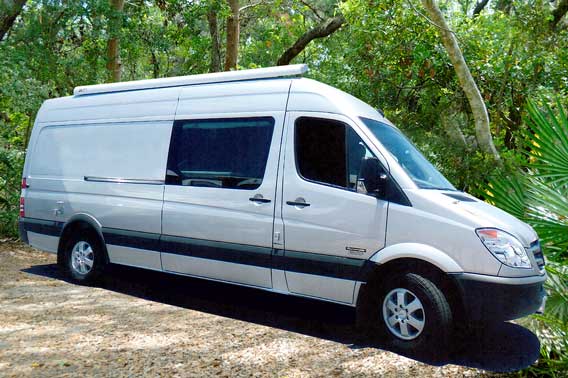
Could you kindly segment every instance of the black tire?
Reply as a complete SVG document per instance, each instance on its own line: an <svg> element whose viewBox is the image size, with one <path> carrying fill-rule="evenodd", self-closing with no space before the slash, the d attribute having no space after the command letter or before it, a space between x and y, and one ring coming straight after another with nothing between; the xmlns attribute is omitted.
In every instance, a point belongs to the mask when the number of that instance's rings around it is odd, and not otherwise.
<svg viewBox="0 0 568 378"><path fill-rule="evenodd" d="M371 331L377 341L386 342L390 346L402 351L426 352L430 350L434 353L439 353L442 358L445 350L449 343L453 325L453 320L451 308L445 296L435 283L419 274L407 272L403 272L393 276L385 277L381 285L373 283L368 287L360 304L361 310L359 317L364 330ZM392 291L402 289L410 292L405 298L412 298L413 294L421 303L422 309L413 314L424 323L421 332L407 324L407 329L411 331L407 337L414 337L410 339L403 339L395 334L397 325L399 333L403 333L399 323L392 327L395 331L390 330L384 317L383 305L388 294L397 295ZM389 309L388 315L394 315Z"/></svg>
<svg viewBox="0 0 568 378"><path fill-rule="evenodd" d="M65 244L62 258L60 262L62 268L67 275L73 282L85 285L91 285L97 283L103 274L106 262L103 244L97 234L91 230L81 229L75 234L69 237ZM85 256L82 260L83 264L73 264L73 251L76 246L86 245L78 243L85 243L91 248L86 250L91 252L84 252ZM88 267L89 263L88 260L91 261L90 268L81 269L80 266Z"/></svg>

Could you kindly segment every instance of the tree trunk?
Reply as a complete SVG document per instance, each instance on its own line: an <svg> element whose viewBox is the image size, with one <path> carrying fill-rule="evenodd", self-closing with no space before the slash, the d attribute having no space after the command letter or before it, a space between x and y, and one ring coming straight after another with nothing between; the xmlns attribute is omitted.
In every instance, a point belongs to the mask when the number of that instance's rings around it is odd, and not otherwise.
<svg viewBox="0 0 568 378"><path fill-rule="evenodd" d="M502 12L509 14L511 10L512 6L512 1L514 0L497 0L494 8Z"/></svg>
<svg viewBox="0 0 568 378"><path fill-rule="evenodd" d="M109 31L108 29L109 38L107 44L107 69L109 72L109 82L117 82L121 81L121 71L120 48L120 31L122 24L122 14L124 6L124 0L110 0L111 12L112 12L109 18Z"/></svg>
<svg viewBox="0 0 568 378"><path fill-rule="evenodd" d="M475 17L479 15L483 10L489 2L489 0L479 0L476 4L476 5L473 11L473 17Z"/></svg>
<svg viewBox="0 0 568 378"><path fill-rule="evenodd" d="M240 19L239 0L227 0L231 10L231 14L227 19L226 42L226 49L224 70L228 71L237 67L238 60L240 25Z"/></svg>
<svg viewBox="0 0 568 378"><path fill-rule="evenodd" d="M211 37L211 46L210 67L209 72L217 72L221 71L221 59L220 42L218 26L217 12L212 9L207 14L210 35Z"/></svg>
<svg viewBox="0 0 568 378"><path fill-rule="evenodd" d="M156 53L152 49L151 54L151 62L153 69L153 78L159 78L160 74L160 67L158 58Z"/></svg>
<svg viewBox="0 0 568 378"><path fill-rule="evenodd" d="M491 133L488 113L480 92L465 61L454 34L450 31L445 19L437 5L435 0L421 0L432 22L436 24L439 30L443 44L453 65L461 87L467 97L474 119L476 136L479 146L484 152L493 156L496 161L500 162L500 157L494 145Z"/></svg>
<svg viewBox="0 0 568 378"><path fill-rule="evenodd" d="M28 122L26 126L24 137L24 143L23 147L25 151L28 147L30 135L31 131L33 126L34 114L30 113L27 114L28 118Z"/></svg>
<svg viewBox="0 0 568 378"><path fill-rule="evenodd" d="M552 11L553 18L551 21L551 28L555 28L557 25L562 19L568 11L568 0L560 0L558 3L557 7Z"/></svg>
<svg viewBox="0 0 568 378"><path fill-rule="evenodd" d="M288 65L296 56L300 54L313 39L322 38L330 35L340 28L345 22L345 18L341 15L334 17L326 20L312 29L309 30L299 37L292 47L286 50L278 60L276 65Z"/></svg>
<svg viewBox="0 0 568 378"><path fill-rule="evenodd" d="M441 124L450 140L456 145L465 149L469 149L465 136L462 131L461 125L467 117L461 110L459 100L452 100L449 105L444 107L444 108L440 113Z"/></svg>
<svg viewBox="0 0 568 378"><path fill-rule="evenodd" d="M21 12L27 0L0 0L0 42L6 34L10 29L14 23L16 19Z"/></svg>

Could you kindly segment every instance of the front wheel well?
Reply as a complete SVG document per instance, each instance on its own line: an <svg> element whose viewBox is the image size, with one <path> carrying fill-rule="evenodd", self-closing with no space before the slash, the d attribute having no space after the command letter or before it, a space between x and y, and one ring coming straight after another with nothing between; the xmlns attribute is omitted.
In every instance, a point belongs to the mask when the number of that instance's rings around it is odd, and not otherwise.
<svg viewBox="0 0 568 378"><path fill-rule="evenodd" d="M438 267L426 261L414 258L398 258L383 264L376 264L370 268L367 276L366 283L361 286L357 300L357 308L358 318L363 324L374 321L368 318L367 311L372 310L367 307L371 296L375 295L380 291L383 284L393 277L407 273L414 273L422 276L428 279L438 286L448 301L455 318L462 318L465 314L465 312L458 285L452 277L438 268Z"/></svg>
<svg viewBox="0 0 568 378"><path fill-rule="evenodd" d="M84 220L77 220L69 223L65 226L61 234L58 246L57 260L60 265L64 262L63 261L65 250L68 240L73 236L82 233L90 233L98 238L100 241L103 249L105 261L107 263L109 262L108 255L104 241L103 237L96 227Z"/></svg>

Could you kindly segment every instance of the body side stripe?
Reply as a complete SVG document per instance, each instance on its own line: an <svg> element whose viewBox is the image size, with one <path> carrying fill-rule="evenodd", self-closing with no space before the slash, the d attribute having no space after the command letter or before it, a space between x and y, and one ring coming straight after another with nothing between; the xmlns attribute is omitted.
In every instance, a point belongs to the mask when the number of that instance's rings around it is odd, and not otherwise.
<svg viewBox="0 0 568 378"><path fill-rule="evenodd" d="M40 234L59 237L63 229L64 223L55 221L46 220L31 218L21 218L20 221L24 230Z"/></svg>
<svg viewBox="0 0 568 378"><path fill-rule="evenodd" d="M277 269L292 272L358 281L366 281L369 261L360 259L307 252L293 251L257 246L168 235L104 227L102 231L106 244L166 253L261 267L269 269ZM60 222L23 218L22 223L27 231L53 236L60 236L64 224Z"/></svg>

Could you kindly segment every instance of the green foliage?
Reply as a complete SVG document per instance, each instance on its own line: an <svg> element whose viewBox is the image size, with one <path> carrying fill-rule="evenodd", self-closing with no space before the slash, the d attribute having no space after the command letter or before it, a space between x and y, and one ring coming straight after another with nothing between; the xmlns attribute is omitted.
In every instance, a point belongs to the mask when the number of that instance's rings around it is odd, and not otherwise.
<svg viewBox="0 0 568 378"><path fill-rule="evenodd" d="M568 370L568 266L559 264L553 263L547 267L548 277L546 285L548 296L545 314L541 315L534 315L529 318L523 319L523 324L531 329L535 332L541 343L541 358L536 365L532 366L523 372L528 376L547 377L563 377Z"/></svg>
<svg viewBox="0 0 568 378"><path fill-rule="evenodd" d="M549 276L547 283L548 299L544 315L534 316L526 324L537 333L542 344L541 353L542 358L537 365L529 370L530 374L554 376L554 372L568 369L568 268L565 264L568 260L568 179L568 167L566 163L568 147L568 120L560 101L557 100L555 112L548 104L544 103L541 110L534 101L528 101L526 123L528 127L525 137L525 146L528 152L528 158L523 170L515 173L508 177L494 177L488 185L486 196L492 203L532 225L540 236L546 256L552 261L547 268Z"/></svg>
<svg viewBox="0 0 568 378"><path fill-rule="evenodd" d="M568 179L568 166L566 162L568 150L568 120L560 101L556 102L557 114L545 103L542 110L532 101L528 101L526 123L529 128L525 134L524 145L528 152L524 170L514 173L507 177L497 177L491 180L488 186L486 194L489 201L532 225L540 236L549 257L555 260L561 260L568 259Z"/></svg>
<svg viewBox="0 0 568 378"><path fill-rule="evenodd" d="M0 235L12 237L17 237L18 233L18 225L17 225L19 209L19 202L21 179L21 174L23 167L24 157L24 153L20 151L8 150L0 148Z"/></svg>

